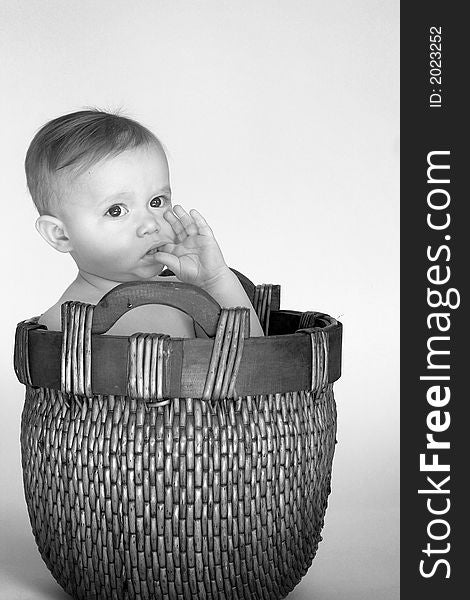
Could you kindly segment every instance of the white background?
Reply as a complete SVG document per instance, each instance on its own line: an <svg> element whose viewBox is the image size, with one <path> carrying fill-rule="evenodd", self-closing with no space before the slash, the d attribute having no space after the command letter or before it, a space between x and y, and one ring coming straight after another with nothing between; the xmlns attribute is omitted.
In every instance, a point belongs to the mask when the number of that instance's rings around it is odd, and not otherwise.
<svg viewBox="0 0 470 600"><path fill-rule="evenodd" d="M282 308L320 310L340 318L344 325L343 374L335 389L338 406L338 435L330 500L323 536L314 564L288 600L389 600L398 598L399 477L398 298L398 136L399 86L398 1L368 0L237 0L100 0L2 0L0 11L0 76L2 204L1 239L5 270L2 287L1 462L1 599L67 599L50 575L36 551L23 498L19 444L20 419L24 390L13 375L12 360L15 323L40 313L53 304L75 275L73 260L49 248L33 227L36 214L26 189L23 165L25 151L36 130L49 119L88 106L122 110L154 131L168 149L175 203L198 208L211 223L229 264L248 275L255 283L279 283L282 287Z"/></svg>

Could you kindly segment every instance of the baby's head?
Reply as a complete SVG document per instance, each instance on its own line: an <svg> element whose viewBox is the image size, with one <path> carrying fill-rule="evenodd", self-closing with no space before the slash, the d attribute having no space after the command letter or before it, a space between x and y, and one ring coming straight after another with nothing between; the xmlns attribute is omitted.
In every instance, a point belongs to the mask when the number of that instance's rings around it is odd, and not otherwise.
<svg viewBox="0 0 470 600"><path fill-rule="evenodd" d="M87 110L66 115L53 120L40 129L31 143L27 153L25 164L28 187L40 215L36 224L38 231L58 251L71 253L81 272L118 282L150 278L160 273L163 267L155 258L155 248L175 240L173 230L163 215L171 206L171 195L167 160L161 143L148 129L128 118L95 110Z"/></svg>

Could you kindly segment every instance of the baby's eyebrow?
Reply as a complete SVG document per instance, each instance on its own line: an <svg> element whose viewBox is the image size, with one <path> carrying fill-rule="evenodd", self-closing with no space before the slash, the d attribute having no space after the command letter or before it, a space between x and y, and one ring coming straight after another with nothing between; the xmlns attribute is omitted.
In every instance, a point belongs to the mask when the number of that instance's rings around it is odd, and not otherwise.
<svg viewBox="0 0 470 600"><path fill-rule="evenodd" d="M118 199L124 197L128 197L132 195L130 192L123 191L121 192L116 192L109 195L104 198L100 203L104 204L110 201Z"/></svg>
<svg viewBox="0 0 470 600"><path fill-rule="evenodd" d="M133 193L129 191L121 191L119 192L115 192L105 197L99 204L105 204L111 201L114 201L118 199L133 196ZM162 195L167 195L171 196L171 189L169 186L165 186L151 195L151 197L156 197Z"/></svg>

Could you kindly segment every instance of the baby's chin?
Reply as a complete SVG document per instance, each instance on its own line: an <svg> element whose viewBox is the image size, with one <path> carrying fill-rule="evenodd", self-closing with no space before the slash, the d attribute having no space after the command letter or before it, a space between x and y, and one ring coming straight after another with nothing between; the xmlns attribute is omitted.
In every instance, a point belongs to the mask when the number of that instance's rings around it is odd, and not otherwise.
<svg viewBox="0 0 470 600"><path fill-rule="evenodd" d="M139 269L134 272L127 275L125 281L139 281L137 280L145 281L149 281L161 275L161 273L165 270L165 266L160 264L156 264L151 266Z"/></svg>

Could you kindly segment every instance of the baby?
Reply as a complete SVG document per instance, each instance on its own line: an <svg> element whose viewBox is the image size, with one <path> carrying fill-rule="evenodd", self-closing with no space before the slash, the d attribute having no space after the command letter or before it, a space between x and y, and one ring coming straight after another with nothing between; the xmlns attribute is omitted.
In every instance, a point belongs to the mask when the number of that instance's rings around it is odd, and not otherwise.
<svg viewBox="0 0 470 600"><path fill-rule="evenodd" d="M244 306L250 308L250 336L263 336L259 321L245 292L238 279L228 267L210 227L200 213L193 209L188 213L179 205L172 207L168 163L161 143L149 130L133 120L117 115L94 110L74 112L53 120L39 130L28 148L25 164L28 187L40 215L35 225L43 238L59 252L70 253L78 268L78 275L55 304L40 317L39 322L51 330L61 330L60 309L62 302L74 300L95 304L111 289L123 282L136 281L180 281L196 285L205 290L223 307ZM177 309L161 305L147 305L133 309L122 316L107 333L118 335L128 335L140 331L188 338L196 336L193 319ZM175 276L160 276L166 265Z"/></svg>

